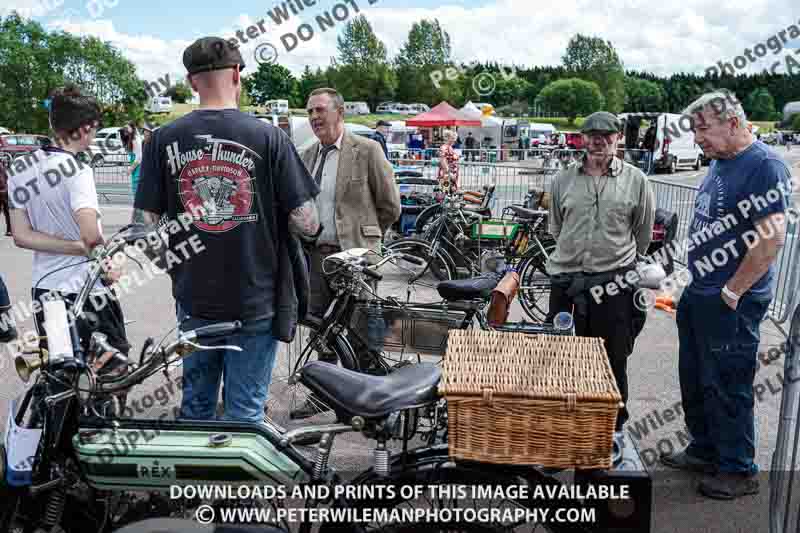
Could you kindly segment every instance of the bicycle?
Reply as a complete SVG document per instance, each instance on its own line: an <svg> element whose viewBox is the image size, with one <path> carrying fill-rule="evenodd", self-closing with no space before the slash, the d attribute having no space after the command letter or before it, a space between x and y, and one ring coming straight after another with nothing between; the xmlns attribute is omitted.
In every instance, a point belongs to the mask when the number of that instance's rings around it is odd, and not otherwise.
<svg viewBox="0 0 800 533"><path fill-rule="evenodd" d="M527 208L536 204L534 197L538 191L532 189L528 192L524 205L512 205L505 208L498 224L485 224L482 216L465 210L461 193L448 195L441 205L441 215L428 225L422 238L407 238L395 240L386 246L386 250L416 257L423 261L423 265L408 282L431 285L438 281L467 277L509 266L515 268L520 274L519 300L524 311L531 320L542 322L547 317L549 302L549 276L545 269L548 258L555 249L555 239L546 232L547 211ZM481 234L483 230L494 231L494 235Z"/></svg>
<svg viewBox="0 0 800 533"><path fill-rule="evenodd" d="M336 492L336 486L367 487L419 485L423 488L468 485L559 487L562 483L546 470L532 466L502 466L451 460L446 447L420 447L392 456L385 445L403 421L406 435L409 417L401 415L439 402L437 390L441 370L434 364L405 365L388 376L370 376L321 362L310 362L299 371L299 381L335 406L341 417L337 423L317 425L286 431L267 423L122 418L112 411L92 412L94 398L126 391L174 365L197 350L238 348L217 345L215 338L231 335L242 326L230 321L181 332L173 342L144 343L138 364L125 360L126 373L110 376L97 373L92 362L109 347L74 352L74 358L61 357L34 349L35 359L17 358L16 370L25 381L38 371L34 386L9 407L8 421L0 449L0 531L59 531L65 533L108 532L121 526L154 517L183 517L204 500L176 501L164 494L174 485L233 485L327 487L336 495L324 501L311 495L302 499L302 509L394 510L415 505L413 497L361 498ZM345 531L505 531L533 525L555 533L590 530L582 524L494 521L490 523L428 521L423 518L397 525L383 516L369 516L374 520L325 523L320 530L326 533ZM358 432L374 443L374 466L348 482L330 463L335 436ZM486 505L490 508L539 509L584 508L584 502L518 497L507 491L488 503L474 499L427 498L416 506L443 508ZM101 263L146 236L143 232L131 231L110 241L107 250L94 260L87 278L74 307L79 310L102 272ZM292 443L306 434L323 435L312 460L305 457ZM286 499L268 498L258 505L274 510L286 507ZM305 517L298 526L301 533L309 533L316 524ZM270 524L288 532L294 526L285 519ZM37 412L43 422L37 427L28 427ZM69 329L73 342L78 342L75 325ZM256 505L250 498L238 505Z"/></svg>
<svg viewBox="0 0 800 533"><path fill-rule="evenodd" d="M275 367L265 418L278 427L287 427L301 416L294 414L300 405L311 412L302 419L330 412L329 407L299 384L298 375L305 364L312 359L330 359L329 354L333 354L343 368L378 375L388 375L405 366L422 361L423 357L442 358L445 354L449 330L476 327L486 330L512 331L533 334L558 332L554 326L524 322L507 322L493 326L487 316L490 295L500 280L501 274L491 274L465 280L450 280L439 283L436 288L441 300L434 302L410 301L411 291L407 292L405 302L393 296L383 297L375 293L369 282L385 279L378 271L389 264L401 271L419 265L418 257L391 251L371 266L366 257L377 253L364 249L353 249L329 256L323 264L337 267L327 274L335 296L323 317L308 317L303 324L308 329L308 338L304 343L300 334L289 352L286 364ZM418 433L429 444L442 441L447 428L439 406L438 410L428 411L410 421L414 424L424 418L426 427ZM369 293L369 299L361 296Z"/></svg>

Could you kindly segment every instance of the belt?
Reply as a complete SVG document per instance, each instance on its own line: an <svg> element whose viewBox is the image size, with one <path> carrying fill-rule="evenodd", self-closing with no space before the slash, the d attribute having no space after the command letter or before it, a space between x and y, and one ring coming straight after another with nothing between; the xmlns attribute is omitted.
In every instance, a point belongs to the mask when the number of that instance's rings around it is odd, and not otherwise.
<svg viewBox="0 0 800 533"><path fill-rule="evenodd" d="M590 289L595 286L601 286L615 279L618 274L624 276L627 271L635 269L635 262L614 270L601 273L570 273L554 275L551 279L552 284L566 290L566 294L572 301L575 306L576 313L581 316L585 316L588 311L589 297Z"/></svg>
<svg viewBox="0 0 800 533"><path fill-rule="evenodd" d="M337 245L325 244L317 244L317 249L321 254L326 255L337 253L342 251L341 247Z"/></svg>

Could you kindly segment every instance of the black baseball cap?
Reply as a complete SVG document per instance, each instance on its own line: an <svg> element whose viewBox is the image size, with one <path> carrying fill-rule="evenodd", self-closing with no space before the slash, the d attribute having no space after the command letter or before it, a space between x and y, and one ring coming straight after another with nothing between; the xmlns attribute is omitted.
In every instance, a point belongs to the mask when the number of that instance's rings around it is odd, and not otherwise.
<svg viewBox="0 0 800 533"><path fill-rule="evenodd" d="M184 65L190 75L203 72L232 68L238 65L241 72L245 69L245 63L237 47L232 46L230 42L218 37L204 37L197 40L184 51L183 58Z"/></svg>
<svg viewBox="0 0 800 533"><path fill-rule="evenodd" d="M391 124L388 122L384 120L379 120L376 125L376 127L382 126L391 127Z"/></svg>

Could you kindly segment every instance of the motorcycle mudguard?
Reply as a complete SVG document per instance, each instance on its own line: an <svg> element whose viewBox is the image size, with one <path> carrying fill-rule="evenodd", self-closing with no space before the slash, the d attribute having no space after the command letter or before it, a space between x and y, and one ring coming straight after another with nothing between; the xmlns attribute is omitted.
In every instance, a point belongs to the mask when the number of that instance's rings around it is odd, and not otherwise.
<svg viewBox="0 0 800 533"><path fill-rule="evenodd" d="M32 478L33 464L42 434L42 428L29 429L18 425L16 418L17 407L20 403L19 398L10 401L5 433L3 441L6 449L6 481L10 486L19 487L32 485Z"/></svg>

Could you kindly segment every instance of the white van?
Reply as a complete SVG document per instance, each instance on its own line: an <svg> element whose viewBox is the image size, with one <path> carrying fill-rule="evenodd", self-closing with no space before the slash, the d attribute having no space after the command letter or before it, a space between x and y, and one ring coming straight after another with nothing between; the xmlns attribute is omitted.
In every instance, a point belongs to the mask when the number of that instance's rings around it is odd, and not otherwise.
<svg viewBox="0 0 800 533"><path fill-rule="evenodd" d="M146 110L151 113L168 113L173 110L171 97L163 96L157 96L149 99L147 104L145 107Z"/></svg>
<svg viewBox="0 0 800 533"><path fill-rule="evenodd" d="M366 102L344 102L345 114L352 115L363 115L370 114L370 110Z"/></svg>
<svg viewBox="0 0 800 533"><path fill-rule="evenodd" d="M289 105L288 100L284 99L278 99L274 100L266 101L265 106L268 113L286 114L289 113Z"/></svg>
<svg viewBox="0 0 800 533"><path fill-rule="evenodd" d="M701 168L703 157L702 149L695 141L695 137L687 118L680 114L664 113L626 113L618 116L623 123L624 141L624 149L633 150L641 149L640 139L644 139L646 132L650 125L655 125L655 139L653 147L652 165L654 170L665 170L671 174L682 168L691 168L697 170ZM650 124L645 125L645 120Z"/></svg>

